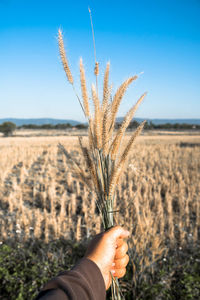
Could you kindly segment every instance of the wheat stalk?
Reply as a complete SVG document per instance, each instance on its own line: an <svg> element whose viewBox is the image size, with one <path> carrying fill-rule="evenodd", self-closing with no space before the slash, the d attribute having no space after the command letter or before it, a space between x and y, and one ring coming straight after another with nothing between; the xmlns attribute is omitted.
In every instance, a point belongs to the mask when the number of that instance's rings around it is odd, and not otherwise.
<svg viewBox="0 0 200 300"><path fill-rule="evenodd" d="M92 18L92 14L90 9L88 6L88 10L90 15L91 27L92 31L93 43L94 53L95 63L94 74L96 77L96 83L97 95L98 93L98 83L99 67L99 63L97 62L96 55L96 49L95 40L94 31Z"/></svg>
<svg viewBox="0 0 200 300"><path fill-rule="evenodd" d="M89 188L94 190L96 194L96 203L102 218L103 225L106 230L114 225L114 203L116 187L122 174L128 158L129 153L136 138L141 132L146 122L141 123L131 137L124 151L121 156L119 151L123 136L136 110L146 94L142 95L137 102L129 111L125 117L121 126L114 137L115 121L121 101L127 89L132 82L137 79L136 75L125 80L118 89L115 94L112 102L109 102L110 93L109 80L109 75L110 63L107 63L104 77L103 92L103 99L101 104L98 96L97 85L92 84L91 93L94 106L94 114L91 113L89 106L84 67L81 58L80 63L80 78L83 103L79 101L83 108L84 113L88 120L88 129L89 147L84 146L82 142L82 138L79 137L79 144L85 163L87 169L89 170L90 176L86 176L84 171L77 162L73 160L63 146L59 145L59 147L64 153L68 160L76 165L74 169L77 176L81 181L86 183ZM64 46L61 33L59 31L59 46L63 65L69 81L73 86L73 81L70 75L67 59L64 50ZM118 281L113 278L112 283L112 291L114 299L121 300ZM97 79L99 71L99 65L96 61L96 51L95 54L95 74Z"/></svg>

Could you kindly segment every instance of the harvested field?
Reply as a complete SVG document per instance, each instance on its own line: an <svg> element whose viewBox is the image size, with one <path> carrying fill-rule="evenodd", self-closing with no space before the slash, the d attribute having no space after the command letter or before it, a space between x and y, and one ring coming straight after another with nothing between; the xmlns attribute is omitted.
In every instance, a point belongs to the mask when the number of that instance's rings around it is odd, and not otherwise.
<svg viewBox="0 0 200 300"><path fill-rule="evenodd" d="M100 231L100 217L97 212L94 197L81 182L77 181L66 164L65 159L56 146L60 141L81 163L82 159L78 149L77 137L37 137L27 138L19 137L17 138L0 138L0 145L1 150L0 157L1 172L0 177L1 192L0 197L1 228L0 232L1 240L11 237L25 239L31 236L48 241L62 236L65 238L79 240ZM183 244L189 240L197 241L199 236L200 220L199 190L200 174L200 161L199 136L183 136L179 137L173 136L143 136L138 138L138 141L132 153L131 158L123 179L119 185L117 193L116 206L117 211L115 217L118 224L125 225L131 229L134 234L146 228L151 235L162 234L166 242ZM148 225L152 222L153 226L149 229ZM138 228L139 224L145 228Z"/></svg>
<svg viewBox="0 0 200 300"><path fill-rule="evenodd" d="M4 138L0 139L0 242L3 260L2 279L9 288L1 293L10 299L15 299L15 295L10 290L16 289L16 294L20 295L22 287L27 286L24 291L25 299L34 299L43 283L67 267L70 268L84 252L85 242L89 237L101 230L101 220L95 202L95 196L90 193L83 184L76 179L57 146L60 141L82 165L83 160L79 152L77 136L68 137L64 136L48 137L26 137ZM129 250L130 262L128 270L128 280L121 282L122 289L127 299L146 299L151 295L150 299L155 299L155 295L171 295L168 299L174 299L172 295L185 293L182 288L177 288L184 279L184 290L190 277L195 287L193 294L198 296L199 277L195 277L198 272L200 227L200 160L200 136L186 136L143 136L139 137L130 157L128 165L123 177L118 185L115 206L115 219L117 224L124 225L132 232L129 242ZM39 275L38 283L34 282L34 288L29 277L30 271ZM152 277L154 286L152 295ZM22 283L16 285L16 279ZM188 296L192 293L188 290Z"/></svg>

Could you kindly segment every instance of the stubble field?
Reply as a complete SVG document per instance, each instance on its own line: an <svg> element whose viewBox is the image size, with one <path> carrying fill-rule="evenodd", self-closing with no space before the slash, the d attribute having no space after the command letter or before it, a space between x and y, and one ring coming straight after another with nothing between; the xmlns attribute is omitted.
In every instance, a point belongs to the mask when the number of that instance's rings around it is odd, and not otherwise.
<svg viewBox="0 0 200 300"><path fill-rule="evenodd" d="M145 135L138 138L137 142L132 151L126 170L117 190L115 205L115 218L116 224L124 225L131 231L132 235L129 242L129 249L135 275L133 281L137 282L139 275L149 266L153 271L154 263L162 257L166 257L169 249L175 248L180 250L185 247L198 245L200 236L200 139L199 135L191 136L187 135L175 136L149 136ZM26 240L42 240L46 243L62 238L76 242L83 241L101 230L101 218L98 213L95 203L95 196L90 193L82 182L77 181L57 146L60 141L82 165L83 160L79 152L77 136L65 137L30 137L0 138L0 240L1 244L8 240L19 241L24 244ZM83 137L86 144L87 138Z"/></svg>
<svg viewBox="0 0 200 300"><path fill-rule="evenodd" d="M66 238L79 240L99 231L100 227L100 218L95 206L95 198L81 182L77 181L67 164L64 157L57 147L58 142L62 143L68 150L82 162L82 158L79 151L77 137L60 137L4 138L0 139L0 164L1 168L0 177L1 230L0 235L2 239L18 236L25 238L30 236L44 239L46 241L62 236ZM200 221L199 191L200 173L200 148L198 144L200 140L200 136L151 136L141 136L133 150L125 173L118 188L116 200L116 210L115 219L118 224L125 225L130 229L135 230L139 221L144 222L155 218L154 227L154 234L162 232L165 236L170 239L170 243L176 242L183 243L188 234L191 234L193 239L198 240ZM152 226L147 230L153 230Z"/></svg>

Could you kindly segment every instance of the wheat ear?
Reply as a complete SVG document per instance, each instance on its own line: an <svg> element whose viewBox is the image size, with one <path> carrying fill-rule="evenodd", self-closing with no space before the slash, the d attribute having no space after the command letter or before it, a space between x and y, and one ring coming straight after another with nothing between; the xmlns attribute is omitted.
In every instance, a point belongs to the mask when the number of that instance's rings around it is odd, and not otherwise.
<svg viewBox="0 0 200 300"><path fill-rule="evenodd" d="M86 163L86 165L90 173L92 180L94 183L96 189L98 190L99 188L99 186L96 174L95 167L92 160L90 156L90 154L87 148L83 146L82 142L82 138L80 137L79 137L79 144L84 158Z"/></svg>
<svg viewBox="0 0 200 300"><path fill-rule="evenodd" d="M146 121L145 121L141 123L133 134L128 143L123 153L119 162L113 169L111 176L109 191L109 196L112 197L113 197L114 191L119 181L120 176L122 173L128 157L128 155L134 142L136 138L141 132L144 126Z"/></svg>
<svg viewBox="0 0 200 300"><path fill-rule="evenodd" d="M110 62L108 62L106 68L104 78L103 94L102 109L103 114L104 114L108 104L109 96L109 86L108 84L109 78Z"/></svg>
<svg viewBox="0 0 200 300"><path fill-rule="evenodd" d="M65 51L63 39L62 37L62 33L60 29L59 29L58 33L58 37L59 49L60 54L63 66L65 72L69 82L73 85L73 79L69 66Z"/></svg>
<svg viewBox="0 0 200 300"><path fill-rule="evenodd" d="M124 95L128 87L132 82L138 78L138 76L135 76L128 78L125 82L121 84L113 98L111 110L111 132L114 126L115 120L119 106Z"/></svg>
<svg viewBox="0 0 200 300"><path fill-rule="evenodd" d="M138 100L136 104L132 107L126 115L119 129L118 130L114 139L111 146L111 155L112 159L116 159L117 152L119 148L121 141L122 138L126 130L126 129L131 121L138 107L143 100L146 95L146 93L144 93Z"/></svg>
<svg viewBox="0 0 200 300"><path fill-rule="evenodd" d="M122 163L114 167L112 172L110 181L109 186L109 196L110 198L114 197L114 191L116 190L116 186L119 178L122 173L124 168L125 162L122 162Z"/></svg>
<svg viewBox="0 0 200 300"><path fill-rule="evenodd" d="M89 146L91 150L94 150L95 146L95 143L93 131L94 126L93 122L93 118L91 116L89 119L88 134Z"/></svg>
<svg viewBox="0 0 200 300"><path fill-rule="evenodd" d="M86 118L87 117L89 117L89 107L88 96L86 84L85 72L82 60L82 57L80 60L80 74L81 88L82 92L83 104Z"/></svg>
<svg viewBox="0 0 200 300"><path fill-rule="evenodd" d="M92 97L94 105L95 112L94 119L94 132L95 142L97 146L97 147L99 150L102 146L102 134L101 136L102 128L102 117L99 98L98 98L94 84L92 84Z"/></svg>
<svg viewBox="0 0 200 300"><path fill-rule="evenodd" d="M94 71L95 76L98 76L99 74L99 62L95 62L95 66Z"/></svg>
<svg viewBox="0 0 200 300"><path fill-rule="evenodd" d="M78 100L82 110L84 114L85 115L86 115L83 106L79 97L74 86L73 78L69 67L68 62L65 51L64 44L62 36L62 33L60 29L59 28L58 34L59 50L63 66L65 72L68 79L68 80L72 86L75 94Z"/></svg>
<svg viewBox="0 0 200 300"><path fill-rule="evenodd" d="M124 162L125 162L127 158L133 144L138 135L140 135L141 132L146 122L147 121L143 121L137 128L134 132L129 141L121 157L119 165Z"/></svg>
<svg viewBox="0 0 200 300"><path fill-rule="evenodd" d="M104 113L103 117L102 134L102 148L105 155L109 154L108 153L109 145L109 128L110 124L109 120L111 108L111 105L108 105Z"/></svg>

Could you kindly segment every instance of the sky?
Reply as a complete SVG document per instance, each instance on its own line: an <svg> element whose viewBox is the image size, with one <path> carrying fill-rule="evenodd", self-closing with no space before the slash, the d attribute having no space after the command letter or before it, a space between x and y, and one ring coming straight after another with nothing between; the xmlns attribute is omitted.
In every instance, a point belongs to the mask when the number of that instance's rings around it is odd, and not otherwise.
<svg viewBox="0 0 200 300"><path fill-rule="evenodd" d="M124 80L133 75L142 73L137 81L131 85L122 101L118 116L123 116L142 94L147 91L147 96L136 113L136 117L147 118L200 118L200 0L126 0L122 1L112 0L63 1L41 0L0 0L0 118L46 118L73 119L79 121L85 120L79 104L64 73L59 55L57 39L58 28L62 28L67 55L77 91L80 95L79 64L80 57L82 57L86 72L88 92L91 92L91 84L96 81L93 74L94 64L94 53L90 20L88 5L92 12L96 46L97 60L100 64L99 87L100 91L107 60L111 63L110 82L113 86L113 94Z"/></svg>

